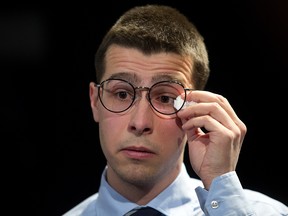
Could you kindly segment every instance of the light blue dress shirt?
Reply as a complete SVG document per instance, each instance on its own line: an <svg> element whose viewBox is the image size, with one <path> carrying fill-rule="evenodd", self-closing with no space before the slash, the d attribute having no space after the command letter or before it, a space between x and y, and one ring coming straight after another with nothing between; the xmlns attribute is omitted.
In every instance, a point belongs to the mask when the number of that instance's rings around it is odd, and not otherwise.
<svg viewBox="0 0 288 216"><path fill-rule="evenodd" d="M242 188L236 172L230 172L216 178L212 183L209 191L205 190L202 183L199 179L191 178L187 172L185 165L183 164L181 172L171 185L146 205L154 208L168 216L201 216L205 215L216 216L236 215L263 216L288 216L288 207L282 203L263 194L258 192ZM63 215L64 216L122 216L139 205L131 202L118 193L110 186L106 180L106 167L101 179L99 192L89 197L85 200Z"/></svg>

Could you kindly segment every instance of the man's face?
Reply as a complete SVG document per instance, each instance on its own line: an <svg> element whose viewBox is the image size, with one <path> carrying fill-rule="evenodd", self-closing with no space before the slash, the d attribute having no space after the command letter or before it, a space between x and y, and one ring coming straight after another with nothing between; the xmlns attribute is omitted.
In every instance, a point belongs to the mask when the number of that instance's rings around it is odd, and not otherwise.
<svg viewBox="0 0 288 216"><path fill-rule="evenodd" d="M99 123L99 135L102 149L107 160L108 167L107 176L108 182L115 187L124 183L127 183L143 187L156 184L161 185L166 185L172 182L179 172L183 159L183 154L186 141L186 136L181 127L181 120L175 115L167 116L157 113L151 106L146 98L147 91L138 92L140 96L135 102L127 111L120 113L113 113L104 108L98 97L97 88L90 84L90 95L93 114L95 121ZM106 58L106 70L102 81L112 77L115 77L127 80L135 86L148 87L159 81L168 80L177 80L182 83L185 87L191 87L190 80L190 73L193 61L171 53L165 53L149 55L145 55L137 50L113 45L108 50Z"/></svg>

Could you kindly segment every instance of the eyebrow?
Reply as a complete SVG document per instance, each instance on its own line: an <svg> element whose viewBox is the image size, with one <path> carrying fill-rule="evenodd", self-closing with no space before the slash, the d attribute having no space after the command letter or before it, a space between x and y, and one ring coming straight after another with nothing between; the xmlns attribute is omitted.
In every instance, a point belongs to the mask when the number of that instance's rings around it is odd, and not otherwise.
<svg viewBox="0 0 288 216"><path fill-rule="evenodd" d="M114 74L109 77L111 79L123 79L129 82L134 83L139 83L141 79L134 73L126 72L119 72ZM173 75L170 73L161 73L152 77L151 82L154 83L161 81L170 81L172 80L181 82L183 80L176 77L178 76Z"/></svg>
<svg viewBox="0 0 288 216"><path fill-rule="evenodd" d="M162 74L157 74L157 75L152 77L152 81L153 83L161 81L168 81L166 80L170 81L172 80L175 81L180 81L182 80L178 78L180 77L176 78L178 77L169 73L160 73Z"/></svg>
<svg viewBox="0 0 288 216"><path fill-rule="evenodd" d="M139 79L136 74L132 73L124 72L119 72L114 74L113 74L108 78L111 79L123 79L129 82L137 82L135 83L139 82Z"/></svg>

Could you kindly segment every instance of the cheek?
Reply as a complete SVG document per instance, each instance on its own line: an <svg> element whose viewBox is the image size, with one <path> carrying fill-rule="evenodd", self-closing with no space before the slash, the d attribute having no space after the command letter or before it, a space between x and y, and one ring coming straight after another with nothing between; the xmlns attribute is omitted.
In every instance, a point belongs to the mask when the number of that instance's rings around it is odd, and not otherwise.
<svg viewBox="0 0 288 216"><path fill-rule="evenodd" d="M111 118L112 119L104 119L106 120L100 119L104 117L102 115L100 118L99 130L99 134L100 144L103 152L108 161L117 151L119 147L117 141L117 137L120 138L122 131L119 129L121 128L118 123Z"/></svg>
<svg viewBox="0 0 288 216"><path fill-rule="evenodd" d="M122 119L118 117L115 117L115 114L109 112L103 111L105 112L99 112L99 136L101 144L103 143L104 147L105 146L109 145L109 148L113 148L113 145L117 145L116 144L117 139L120 139L123 135L123 131L127 126L127 122L126 122Z"/></svg>
<svg viewBox="0 0 288 216"><path fill-rule="evenodd" d="M158 125L158 129L159 139L161 139L163 144L162 148L167 148L167 145L172 147L173 149L181 147L185 144L186 137L185 132L182 130L181 125L182 127L181 120L177 119L171 120L168 121Z"/></svg>
<svg viewBox="0 0 288 216"><path fill-rule="evenodd" d="M184 130L182 128L182 123L180 118L176 118L169 120L166 124L165 122L159 125L163 125L163 130L166 130L171 131L171 135L182 134L184 134Z"/></svg>
<svg viewBox="0 0 288 216"><path fill-rule="evenodd" d="M166 163L168 167L174 167L176 163L177 164L178 164L183 160L184 150L185 152L186 141L187 139L185 133L178 124L177 125L175 121L170 123L166 122L165 124L160 125L158 129L162 132L158 134L157 138L159 139L159 143L161 143L159 147L159 152L161 152L161 160L166 162L164 163Z"/></svg>

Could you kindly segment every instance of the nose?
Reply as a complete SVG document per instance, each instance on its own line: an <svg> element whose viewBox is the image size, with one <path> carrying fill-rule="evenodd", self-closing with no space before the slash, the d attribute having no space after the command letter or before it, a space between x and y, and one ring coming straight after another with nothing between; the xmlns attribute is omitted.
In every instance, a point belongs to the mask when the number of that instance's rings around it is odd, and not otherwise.
<svg viewBox="0 0 288 216"><path fill-rule="evenodd" d="M140 135L153 133L152 132L153 128L153 117L154 113L150 104L148 100L148 92L146 91L140 91L141 95L142 96L138 97L133 106L131 110L131 118L129 124L129 131L133 133L138 136ZM144 97L143 93L144 94L146 95Z"/></svg>

